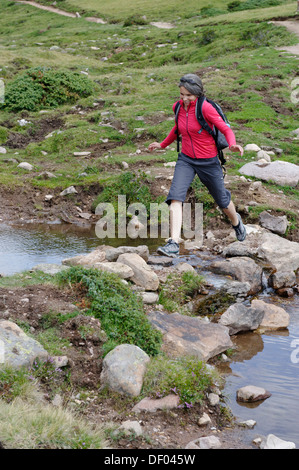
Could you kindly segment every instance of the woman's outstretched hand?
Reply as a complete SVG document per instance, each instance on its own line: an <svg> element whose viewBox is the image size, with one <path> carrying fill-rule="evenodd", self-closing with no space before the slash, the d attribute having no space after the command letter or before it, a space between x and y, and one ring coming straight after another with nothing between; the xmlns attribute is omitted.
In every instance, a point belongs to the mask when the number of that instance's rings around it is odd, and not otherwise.
<svg viewBox="0 0 299 470"><path fill-rule="evenodd" d="M154 142L150 144L148 148L151 152L152 151L156 149L161 149L160 143L156 142Z"/></svg>
<svg viewBox="0 0 299 470"><path fill-rule="evenodd" d="M241 156L242 156L244 152L243 147L240 147L242 146L235 144L237 145L232 145L229 149L230 151L235 152L239 152Z"/></svg>

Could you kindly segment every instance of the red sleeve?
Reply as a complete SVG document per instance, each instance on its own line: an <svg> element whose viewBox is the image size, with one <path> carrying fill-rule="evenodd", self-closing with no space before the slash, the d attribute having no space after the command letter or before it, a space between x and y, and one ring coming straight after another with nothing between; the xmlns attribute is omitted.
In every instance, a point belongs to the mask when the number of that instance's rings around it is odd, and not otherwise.
<svg viewBox="0 0 299 470"><path fill-rule="evenodd" d="M175 141L176 139L177 141L177 133L176 135L177 126L175 125L170 132L166 138L160 143L161 148L165 148ZM176 101L173 105L173 110L175 113L175 107L177 102Z"/></svg>
<svg viewBox="0 0 299 470"><path fill-rule="evenodd" d="M175 125L170 132L167 137L163 140L161 144L160 143L161 148L165 148L175 141L177 139L177 135L176 132L177 126Z"/></svg>
<svg viewBox="0 0 299 470"><path fill-rule="evenodd" d="M215 125L219 131L223 133L230 148L232 145L236 145L236 141L235 136L233 132L230 127L226 124L216 110L211 104L206 101L204 101L202 109L205 118L210 125Z"/></svg>

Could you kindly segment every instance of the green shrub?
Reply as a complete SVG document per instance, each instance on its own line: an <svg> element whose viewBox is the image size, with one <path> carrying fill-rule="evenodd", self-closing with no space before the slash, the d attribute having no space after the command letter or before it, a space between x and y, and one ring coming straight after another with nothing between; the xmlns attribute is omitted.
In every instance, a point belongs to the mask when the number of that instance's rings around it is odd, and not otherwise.
<svg viewBox="0 0 299 470"><path fill-rule="evenodd" d="M134 25L144 25L149 23L140 15L136 14L137 15L132 15L127 18L124 22L123 26L126 27Z"/></svg>
<svg viewBox="0 0 299 470"><path fill-rule="evenodd" d="M166 361L163 356L159 356L150 362L144 380L142 393L146 396L151 395L156 398L160 398L170 393L174 393L179 396L180 402L179 407L188 409L194 405L203 401L207 391L213 384L213 377L204 363L196 358L190 357L183 357Z"/></svg>
<svg viewBox="0 0 299 470"><path fill-rule="evenodd" d="M36 111L42 108L48 108L57 107L66 103L70 103L74 102L80 98L89 96L93 91L93 84L88 78L77 73L66 71L59 71L48 68L39 67L30 69L18 76L10 83L6 86L5 103L0 107L4 107L10 111L16 112L21 110Z"/></svg>
<svg viewBox="0 0 299 470"><path fill-rule="evenodd" d="M146 207L147 213L150 213L150 203L153 202L149 187L146 183L146 175L142 173L138 175L131 172L125 172L115 179L112 185L110 181L104 188L100 195L96 199L92 205L92 209L95 210L96 206L101 203L110 203L113 205L116 215L118 212L118 195L126 195L126 210L130 204L141 203Z"/></svg>
<svg viewBox="0 0 299 470"><path fill-rule="evenodd" d="M102 327L108 336L108 341L104 346L104 353L108 352L119 344L127 343L138 346L149 355L153 356L159 353L162 339L161 333L152 327L143 310L142 300L135 295L129 287L124 285L116 275L99 271L95 269L87 269L79 267L73 267L59 275L60 281L64 284L71 284L87 297L90 303L90 307L86 313L99 319Z"/></svg>

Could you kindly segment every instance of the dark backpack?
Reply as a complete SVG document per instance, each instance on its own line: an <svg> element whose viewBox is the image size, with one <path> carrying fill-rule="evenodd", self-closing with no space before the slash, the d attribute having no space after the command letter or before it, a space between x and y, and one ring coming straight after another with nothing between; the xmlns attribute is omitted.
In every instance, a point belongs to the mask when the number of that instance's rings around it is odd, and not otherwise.
<svg viewBox="0 0 299 470"><path fill-rule="evenodd" d="M229 121L222 110L219 104L203 96L198 98L196 102L196 107L195 111L197 119L201 127L199 134L201 133L203 129L207 131L214 139L217 147L218 153L218 157L220 161L222 166L224 166L226 162L223 154L223 150L229 146L225 137L214 125L212 130L211 128L204 118L202 112L202 107L205 100L213 106L226 124L230 127ZM177 150L179 153L179 143L178 116L179 111L181 106L179 100L175 106L175 120L177 127L176 134L177 132Z"/></svg>

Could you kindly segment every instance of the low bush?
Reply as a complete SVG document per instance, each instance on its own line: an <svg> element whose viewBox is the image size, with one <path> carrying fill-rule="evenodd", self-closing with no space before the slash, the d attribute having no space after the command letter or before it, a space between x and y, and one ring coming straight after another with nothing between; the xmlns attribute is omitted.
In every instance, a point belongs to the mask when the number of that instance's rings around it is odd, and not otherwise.
<svg viewBox="0 0 299 470"><path fill-rule="evenodd" d="M0 107L13 112L17 112L23 110L36 111L42 108L54 108L67 103L72 103L82 97L86 97L92 94L94 87L93 83L86 77L79 74L67 71L55 70L50 68L39 67L32 68L17 77L7 85L5 93L5 102Z"/></svg>
<svg viewBox="0 0 299 470"><path fill-rule="evenodd" d="M102 327L108 336L108 340L104 345L104 353L106 353L118 345L123 343L132 344L138 346L149 355L154 356L159 353L162 340L161 333L152 327L144 312L143 307L142 300L135 295L130 288L122 283L120 278L116 275L104 272L94 269L88 269L80 267L74 267L60 274L59 278L62 284L71 284L75 289L86 297L90 303L90 308L86 311L86 315L90 315L99 319Z"/></svg>

